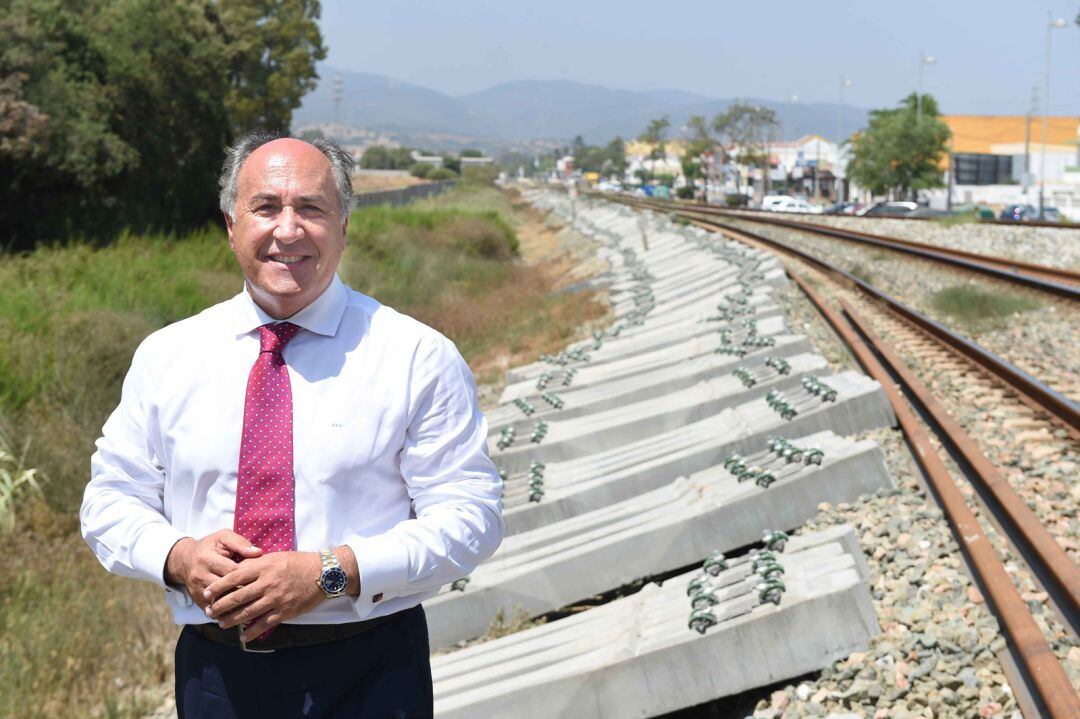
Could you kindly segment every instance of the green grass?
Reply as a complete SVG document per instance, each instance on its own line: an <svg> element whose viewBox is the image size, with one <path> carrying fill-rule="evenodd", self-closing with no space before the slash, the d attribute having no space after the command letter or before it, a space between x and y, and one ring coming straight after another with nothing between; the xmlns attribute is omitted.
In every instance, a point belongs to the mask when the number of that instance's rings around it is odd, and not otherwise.
<svg viewBox="0 0 1080 719"><path fill-rule="evenodd" d="M861 280L869 284L873 284L873 274L863 263L857 263L849 269L849 273Z"/></svg>
<svg viewBox="0 0 1080 719"><path fill-rule="evenodd" d="M15 531L0 534L0 700L0 717L137 716L155 701L146 690L170 679L174 630L159 591L149 585L107 575L80 539L77 514L95 438L115 405L135 347L150 332L236 294L243 284L222 228L210 228L181 237L124 235L104 248L80 242L3 257L0 272L0 426L16 448L30 442L24 465L38 469L43 495L15 490ZM526 266L518 257L514 210L506 194L467 180L443 196L405 208L364 208L350 218L349 243L339 272L348 284L443 331L455 341L481 379L491 379L499 360L523 354L529 358L564 345L582 323L603 311L588 295L552 292L553 280L543 267Z"/></svg>
<svg viewBox="0 0 1080 719"><path fill-rule="evenodd" d="M1012 315L1041 308L1041 303L1028 296L1006 294L998 292L988 292L969 285L955 285L934 293L931 299L931 306L938 312L946 315L973 330L987 329L1001 326L1005 320Z"/></svg>

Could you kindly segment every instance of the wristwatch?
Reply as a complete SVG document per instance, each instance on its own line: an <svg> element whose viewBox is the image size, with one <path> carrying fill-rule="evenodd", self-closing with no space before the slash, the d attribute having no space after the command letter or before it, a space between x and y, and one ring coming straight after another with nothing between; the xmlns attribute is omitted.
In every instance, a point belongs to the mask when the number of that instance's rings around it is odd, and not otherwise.
<svg viewBox="0 0 1080 719"><path fill-rule="evenodd" d="M316 584L324 593L327 599L334 599L342 596L346 593L347 575L330 549L325 549L320 552L323 570Z"/></svg>

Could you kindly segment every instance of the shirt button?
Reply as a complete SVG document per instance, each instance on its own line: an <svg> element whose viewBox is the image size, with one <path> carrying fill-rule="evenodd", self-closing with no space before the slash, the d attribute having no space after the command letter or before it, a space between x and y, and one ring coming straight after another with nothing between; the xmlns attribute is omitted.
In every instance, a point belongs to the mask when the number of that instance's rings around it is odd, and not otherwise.
<svg viewBox="0 0 1080 719"><path fill-rule="evenodd" d="M383 598L383 593L379 593L375 594L372 598L373 603L375 603L380 602Z"/></svg>

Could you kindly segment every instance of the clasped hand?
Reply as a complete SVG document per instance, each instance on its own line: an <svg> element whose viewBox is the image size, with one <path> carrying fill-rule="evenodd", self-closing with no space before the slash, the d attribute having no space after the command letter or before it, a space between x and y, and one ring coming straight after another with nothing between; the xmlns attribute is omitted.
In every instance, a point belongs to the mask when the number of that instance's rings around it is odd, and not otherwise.
<svg viewBox="0 0 1080 719"><path fill-rule="evenodd" d="M229 530L221 530L199 540L187 539L177 543L167 562L167 575L183 582L195 603L224 628L245 624L244 641L252 641L271 627L310 611L326 598L315 583L321 572L321 562L317 553L284 551L266 554L239 535Z"/></svg>

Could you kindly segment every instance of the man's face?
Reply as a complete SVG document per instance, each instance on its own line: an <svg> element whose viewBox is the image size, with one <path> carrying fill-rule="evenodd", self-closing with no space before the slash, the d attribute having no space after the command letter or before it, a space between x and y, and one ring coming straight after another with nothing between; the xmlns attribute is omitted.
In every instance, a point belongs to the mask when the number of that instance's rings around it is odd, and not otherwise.
<svg viewBox="0 0 1080 719"><path fill-rule="evenodd" d="M330 285L344 249L347 218L342 217L330 163L318 149L303 141L289 138L272 141L253 151L240 168L234 220L226 216L230 246L236 255L254 301L271 316L281 319L291 316L315 300Z"/></svg>

